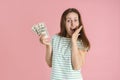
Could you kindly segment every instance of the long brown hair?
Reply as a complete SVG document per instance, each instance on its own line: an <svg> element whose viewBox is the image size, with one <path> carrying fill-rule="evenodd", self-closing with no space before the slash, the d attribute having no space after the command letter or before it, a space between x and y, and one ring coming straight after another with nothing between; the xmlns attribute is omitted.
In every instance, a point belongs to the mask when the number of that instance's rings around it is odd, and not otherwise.
<svg viewBox="0 0 120 80"><path fill-rule="evenodd" d="M59 36L66 37L67 33L66 28L66 24L65 26L66 22L66 18L67 14L73 12L77 14L78 14L79 23L79 27L82 25L83 26L80 32L80 36L77 38L80 40L82 40L83 44L83 45L86 49L87 47L89 51L90 47L90 44L88 38L86 36L83 23L82 22L81 16L78 10L74 8L70 8L66 10L65 10L62 15L61 17L60 28L60 32L58 34Z"/></svg>

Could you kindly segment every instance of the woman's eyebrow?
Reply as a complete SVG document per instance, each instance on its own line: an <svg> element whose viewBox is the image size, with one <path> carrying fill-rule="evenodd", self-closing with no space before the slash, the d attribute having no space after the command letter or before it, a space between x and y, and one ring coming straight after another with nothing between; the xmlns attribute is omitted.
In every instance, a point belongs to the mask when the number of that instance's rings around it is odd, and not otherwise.
<svg viewBox="0 0 120 80"><path fill-rule="evenodd" d="M69 17L65 18L68 19L72 19ZM73 17L76 18L78 19L78 17Z"/></svg>
<svg viewBox="0 0 120 80"><path fill-rule="evenodd" d="M78 17L74 17L77 18L78 20Z"/></svg>
<svg viewBox="0 0 120 80"><path fill-rule="evenodd" d="M66 19L72 19L68 17L67 17Z"/></svg>

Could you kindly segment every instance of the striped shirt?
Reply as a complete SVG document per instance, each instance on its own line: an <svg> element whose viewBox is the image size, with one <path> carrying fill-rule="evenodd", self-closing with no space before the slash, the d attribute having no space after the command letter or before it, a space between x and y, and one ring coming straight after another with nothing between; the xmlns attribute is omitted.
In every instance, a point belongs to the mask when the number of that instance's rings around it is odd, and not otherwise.
<svg viewBox="0 0 120 80"><path fill-rule="evenodd" d="M71 38L62 37L58 35L54 35L52 38L52 42L51 42L53 50L52 61L52 67L51 76L51 80L83 80L81 72L81 68L80 70L73 70L71 60L71 53L72 55L71 50ZM83 47L80 40L79 42L78 40L77 45L78 43L78 48L84 49L83 48Z"/></svg>

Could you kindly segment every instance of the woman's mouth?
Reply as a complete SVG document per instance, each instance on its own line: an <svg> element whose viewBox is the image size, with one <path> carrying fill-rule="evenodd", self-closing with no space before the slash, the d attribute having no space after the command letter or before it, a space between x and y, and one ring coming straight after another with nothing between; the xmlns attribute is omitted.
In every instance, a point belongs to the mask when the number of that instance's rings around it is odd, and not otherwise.
<svg viewBox="0 0 120 80"><path fill-rule="evenodd" d="M75 32L77 28L72 29L71 27L70 29L73 34Z"/></svg>

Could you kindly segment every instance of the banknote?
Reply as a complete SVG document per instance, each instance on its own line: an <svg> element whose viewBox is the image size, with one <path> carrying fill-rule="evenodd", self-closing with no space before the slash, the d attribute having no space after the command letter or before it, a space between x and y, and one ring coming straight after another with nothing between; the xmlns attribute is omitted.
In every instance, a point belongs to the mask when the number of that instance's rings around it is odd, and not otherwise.
<svg viewBox="0 0 120 80"><path fill-rule="evenodd" d="M32 30L39 36L43 34L43 36L44 34L46 38L49 36L47 28L45 24L46 23L41 22L37 24L35 24L32 26Z"/></svg>

